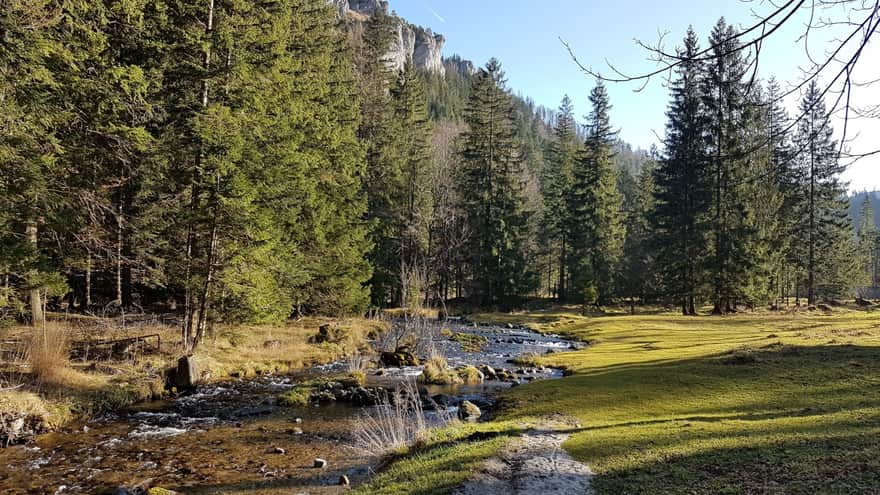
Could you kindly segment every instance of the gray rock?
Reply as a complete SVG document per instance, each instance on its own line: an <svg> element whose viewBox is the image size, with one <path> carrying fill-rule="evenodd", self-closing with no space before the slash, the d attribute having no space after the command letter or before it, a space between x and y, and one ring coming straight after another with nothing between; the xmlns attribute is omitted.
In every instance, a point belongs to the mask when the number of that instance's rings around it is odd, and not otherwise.
<svg viewBox="0 0 880 495"><path fill-rule="evenodd" d="M497 380L498 376L495 369L488 365L483 365L478 368L487 380Z"/></svg>
<svg viewBox="0 0 880 495"><path fill-rule="evenodd" d="M459 403L459 399L451 395L445 394L438 394L431 397L431 400L438 405L443 407L447 407L454 406Z"/></svg>
<svg viewBox="0 0 880 495"><path fill-rule="evenodd" d="M387 16L390 12L390 8L388 0L348 0L348 7L350 11L353 11L366 16L372 16L377 11L381 11Z"/></svg>
<svg viewBox="0 0 880 495"><path fill-rule="evenodd" d="M458 416L461 420L470 422L474 422L478 420L482 414L482 411L476 405L469 401L465 400L459 404Z"/></svg>
<svg viewBox="0 0 880 495"><path fill-rule="evenodd" d="M176 370L174 374L174 385L180 389L190 389L195 387L200 381L200 376L196 359L194 356L183 356L178 361Z"/></svg>

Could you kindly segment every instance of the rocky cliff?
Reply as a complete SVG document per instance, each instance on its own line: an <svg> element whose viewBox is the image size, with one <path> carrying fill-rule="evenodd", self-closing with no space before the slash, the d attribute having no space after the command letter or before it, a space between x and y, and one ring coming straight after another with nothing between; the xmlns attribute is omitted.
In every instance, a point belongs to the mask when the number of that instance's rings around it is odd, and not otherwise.
<svg viewBox="0 0 880 495"><path fill-rule="evenodd" d="M411 24L394 14L396 36L386 57L389 67L399 71L403 69L407 60L412 60L417 68L441 75L445 74L442 52L445 41L444 37L431 31ZM357 22L365 20L379 10L391 16L389 3L385 0L330 0L337 8L340 17Z"/></svg>

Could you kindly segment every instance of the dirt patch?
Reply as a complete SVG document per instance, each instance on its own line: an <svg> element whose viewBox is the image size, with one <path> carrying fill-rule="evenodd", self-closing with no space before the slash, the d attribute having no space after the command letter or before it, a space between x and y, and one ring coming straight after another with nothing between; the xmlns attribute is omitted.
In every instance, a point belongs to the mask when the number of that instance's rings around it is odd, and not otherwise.
<svg viewBox="0 0 880 495"><path fill-rule="evenodd" d="M591 481L592 473L587 466L576 461L561 448L561 444L567 439L568 435L554 431L550 428L540 427L529 431L497 456L486 461L480 471L455 491L453 495L505 495L528 494L555 495L592 495Z"/></svg>

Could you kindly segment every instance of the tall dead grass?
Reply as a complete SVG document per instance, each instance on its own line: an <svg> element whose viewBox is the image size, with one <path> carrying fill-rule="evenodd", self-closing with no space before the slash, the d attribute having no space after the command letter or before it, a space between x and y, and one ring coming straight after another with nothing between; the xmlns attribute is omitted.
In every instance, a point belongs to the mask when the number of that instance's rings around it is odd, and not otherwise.
<svg viewBox="0 0 880 495"><path fill-rule="evenodd" d="M424 441L431 428L443 426L450 420L448 416L440 416L433 422L427 419L415 381L407 381L385 397L379 405L364 413L354 428L354 448L367 455L380 457L391 453L403 451L419 442Z"/></svg>
<svg viewBox="0 0 880 495"><path fill-rule="evenodd" d="M63 384L69 379L71 371L70 366L70 336L68 330L59 325L47 323L37 330L30 338L27 350L27 360L33 375L40 383L53 384Z"/></svg>

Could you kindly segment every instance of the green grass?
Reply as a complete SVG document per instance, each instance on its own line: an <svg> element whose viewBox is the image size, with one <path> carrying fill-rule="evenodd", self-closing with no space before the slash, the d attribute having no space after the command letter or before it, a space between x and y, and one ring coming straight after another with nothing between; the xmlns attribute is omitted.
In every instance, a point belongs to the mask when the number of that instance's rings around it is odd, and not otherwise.
<svg viewBox="0 0 880 495"><path fill-rule="evenodd" d="M451 335L451 340L459 343L465 352L480 352L484 346L488 343L488 339L485 336L474 334L460 332L456 332Z"/></svg>
<svg viewBox="0 0 880 495"><path fill-rule="evenodd" d="M351 493L359 495L375 494L392 495L439 495L448 493L461 484L487 459L504 447L519 431L508 423L497 422L474 425L458 425L436 432L426 444L413 449L413 452L390 464L390 467L368 482L356 488Z"/></svg>
<svg viewBox="0 0 880 495"><path fill-rule="evenodd" d="M564 446L574 457L589 464L596 474L594 484L599 494L631 493L732 494L761 493L812 494L880 493L880 362L880 318L872 314L848 312L831 316L779 315L768 314L730 317L620 316L591 319L565 316L567 323L531 322L538 330L560 332L593 343L587 350L549 356L543 362L567 367L574 375L558 381L540 382L513 390L505 399L504 420L560 414L576 417L581 423Z"/></svg>
<svg viewBox="0 0 880 495"><path fill-rule="evenodd" d="M534 382L511 390L503 399L499 419L480 428L512 428L547 417L572 416L578 422L564 448L595 471L594 486L599 495L642 494L880 494L880 352L880 315L838 309L833 315L761 313L721 317L683 317L671 314L629 316L583 317L564 309L531 313L478 315L474 320L527 325L540 331L559 333L591 343L585 350L541 356L538 363L566 367L572 375L559 380ZM436 447L398 461L358 493L449 494L454 484L438 482L446 475L462 480L503 445L494 439L485 443L441 443ZM459 456L463 462L449 468Z"/></svg>

